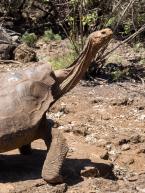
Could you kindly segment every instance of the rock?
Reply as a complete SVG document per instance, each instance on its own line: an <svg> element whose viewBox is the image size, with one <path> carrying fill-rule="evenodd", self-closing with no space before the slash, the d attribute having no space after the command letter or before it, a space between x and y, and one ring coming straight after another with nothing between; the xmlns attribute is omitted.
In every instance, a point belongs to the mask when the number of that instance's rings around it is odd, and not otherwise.
<svg viewBox="0 0 145 193"><path fill-rule="evenodd" d="M144 110L145 108L144 106L139 106L138 109L140 111Z"/></svg>
<svg viewBox="0 0 145 193"><path fill-rule="evenodd" d="M136 189L139 193L145 193L145 188L141 188L137 186Z"/></svg>
<svg viewBox="0 0 145 193"><path fill-rule="evenodd" d="M128 160L128 165L130 165L134 163L134 159L132 158Z"/></svg>
<svg viewBox="0 0 145 193"><path fill-rule="evenodd" d="M35 61L37 61L37 57L35 52L34 52L32 48L28 47L26 44L22 44L20 45L16 48L14 52L15 58L15 60L25 63Z"/></svg>
<svg viewBox="0 0 145 193"><path fill-rule="evenodd" d="M99 176L99 172L95 167L91 166L87 166L82 170L81 171L81 176L86 177L95 177Z"/></svg>
<svg viewBox="0 0 145 193"><path fill-rule="evenodd" d="M111 151L112 147L112 144L107 144L106 147L107 150L110 151Z"/></svg>
<svg viewBox="0 0 145 193"><path fill-rule="evenodd" d="M132 158L127 157L123 159L122 162L126 165L130 165L134 163L134 159Z"/></svg>
<svg viewBox="0 0 145 193"><path fill-rule="evenodd" d="M99 139L97 142L97 146L101 147L105 147L107 145L111 143L112 142L109 142L104 139Z"/></svg>
<svg viewBox="0 0 145 193"><path fill-rule="evenodd" d="M143 114L139 116L138 119L143 121L144 119L145 121L145 114Z"/></svg>
<svg viewBox="0 0 145 193"><path fill-rule="evenodd" d="M131 136L129 140L130 142L136 144L142 142L143 142L143 140L141 136L142 135L137 134L132 136Z"/></svg>
<svg viewBox="0 0 145 193"><path fill-rule="evenodd" d="M102 114L101 119L104 120L110 120L111 119L110 114L106 113L104 114Z"/></svg>
<svg viewBox="0 0 145 193"><path fill-rule="evenodd" d="M53 127L53 128L57 128L61 126L59 122L55 121Z"/></svg>
<svg viewBox="0 0 145 193"><path fill-rule="evenodd" d="M86 128L85 127L81 128L78 128L78 129L75 127L74 127L72 132L74 133L72 134L84 136L85 137L87 133L86 130Z"/></svg>
<svg viewBox="0 0 145 193"><path fill-rule="evenodd" d="M138 154L143 153L145 153L145 145L141 146L140 146L136 153Z"/></svg>
<svg viewBox="0 0 145 193"><path fill-rule="evenodd" d="M62 107L60 110L60 112L64 112L62 113L67 114L69 113L69 111L66 107Z"/></svg>
<svg viewBox="0 0 145 193"><path fill-rule="evenodd" d="M109 160L113 161L113 162L118 158L119 154L120 153L115 150L115 149L110 151L109 152Z"/></svg>
<svg viewBox="0 0 145 193"><path fill-rule="evenodd" d="M124 138L123 138L119 140L118 144L121 145L126 144L130 141L128 139Z"/></svg>
<svg viewBox="0 0 145 193"><path fill-rule="evenodd" d="M85 141L90 144L95 144L97 141L97 137L96 139L97 135L96 133L92 133L92 134L86 136Z"/></svg>
<svg viewBox="0 0 145 193"><path fill-rule="evenodd" d="M98 177L103 177L111 179L115 179L115 177L113 171L113 166L114 168L113 164L109 163L99 163L95 165L92 165L94 164L87 166L86 165L83 169L82 171L81 169L81 176L84 177L90 178L91 176L91 178Z"/></svg>
<svg viewBox="0 0 145 193"><path fill-rule="evenodd" d="M18 42L20 37L17 35L15 35L11 37L13 42Z"/></svg>
<svg viewBox="0 0 145 193"><path fill-rule="evenodd" d="M0 44L0 60L8 60L13 59L13 52L15 48L16 47L10 44Z"/></svg>
<svg viewBox="0 0 145 193"><path fill-rule="evenodd" d="M16 49L17 42L16 44L16 39L11 37L14 37L15 35L18 36L18 33L15 32L7 29L1 26L0 27L0 59L3 60L10 60L14 58L14 52L13 54L15 47Z"/></svg>
<svg viewBox="0 0 145 193"><path fill-rule="evenodd" d="M102 154L100 156L101 159L108 160L109 159L109 155L108 151L104 150L106 151L102 152Z"/></svg>
<svg viewBox="0 0 145 193"><path fill-rule="evenodd" d="M68 108L67 109L67 104L63 103L61 103L61 107L58 109L59 111L64 113L65 114L71 113L70 112Z"/></svg>
<svg viewBox="0 0 145 193"><path fill-rule="evenodd" d="M116 177L117 175L117 178L122 179L125 175L126 177L127 169L123 167L121 167L117 164L115 165L114 166L114 173Z"/></svg>
<svg viewBox="0 0 145 193"><path fill-rule="evenodd" d="M145 137L139 134L135 134L133 135L129 138L124 138L120 139L118 143L119 145L123 145L124 143L124 145L128 143L135 143L133 144L141 143L145 141Z"/></svg>
<svg viewBox="0 0 145 193"><path fill-rule="evenodd" d="M104 98L102 97L97 97L90 102L93 104L98 103L102 103L104 100Z"/></svg>
<svg viewBox="0 0 145 193"><path fill-rule="evenodd" d="M138 176L136 175L134 176L130 176L132 177L127 178L128 181L133 182L138 180Z"/></svg>
<svg viewBox="0 0 145 193"><path fill-rule="evenodd" d="M132 104L134 100L131 98L126 97L124 98L112 99L111 104L115 106L119 106L123 105L124 106L131 105Z"/></svg>
<svg viewBox="0 0 145 193"><path fill-rule="evenodd" d="M130 149L130 145L128 144L123 144L121 148L122 151L125 151Z"/></svg>

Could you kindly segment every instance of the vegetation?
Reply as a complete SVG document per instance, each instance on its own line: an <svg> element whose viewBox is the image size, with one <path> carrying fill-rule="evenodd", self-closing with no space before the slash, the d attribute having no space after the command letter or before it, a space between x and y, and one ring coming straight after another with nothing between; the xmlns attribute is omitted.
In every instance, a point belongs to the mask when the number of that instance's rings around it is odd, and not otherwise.
<svg viewBox="0 0 145 193"><path fill-rule="evenodd" d="M71 51L71 52L66 53L63 55L61 57L56 55L56 56L49 60L49 61L52 65L55 70L61 69L67 67L69 65L75 60L76 56L75 52Z"/></svg>
<svg viewBox="0 0 145 193"><path fill-rule="evenodd" d="M37 40L37 35L36 37L35 33L30 33L26 32L26 33L22 35L22 42L27 44L28 46L33 47L34 47Z"/></svg>
<svg viewBox="0 0 145 193"><path fill-rule="evenodd" d="M67 37L70 41L75 51L75 55L81 52L86 38L90 33L94 31L102 28L109 27L114 31L115 38L121 40L121 44L119 46L125 42L129 43L138 53L142 49L144 49L145 43L144 39L145 33L145 11L145 0L100 0L40 0L42 1L34 0L16 0L18 1L10 0L1 0L0 14L2 21L2 25L6 25L8 28L16 30L24 35L22 37L22 41L26 43L30 46L34 46L37 39L36 35L43 36L44 41L47 42L54 40L59 41L62 39ZM110 51L106 53L106 49L100 51L96 57L96 63L98 63L100 69L104 65L104 61L112 51L118 48L118 44L117 47ZM55 58L55 64L61 67L67 60L68 57L70 59L74 57L66 55L63 59ZM118 57L116 62L120 63L120 58ZM139 63L144 63L144 58L143 60ZM93 69L98 72L98 69ZM23 32L27 31L27 33Z"/></svg>
<svg viewBox="0 0 145 193"><path fill-rule="evenodd" d="M47 30L44 32L43 39L46 43L47 42L54 40L55 41L60 41L61 40L61 36L58 34L54 34L51 29L49 30Z"/></svg>

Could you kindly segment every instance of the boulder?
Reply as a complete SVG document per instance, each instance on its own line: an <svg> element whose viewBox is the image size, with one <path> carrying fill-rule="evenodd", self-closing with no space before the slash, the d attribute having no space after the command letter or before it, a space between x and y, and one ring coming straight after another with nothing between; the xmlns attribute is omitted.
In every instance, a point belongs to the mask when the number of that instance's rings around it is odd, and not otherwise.
<svg viewBox="0 0 145 193"><path fill-rule="evenodd" d="M14 59L21 62L26 63L28 62L37 61L37 58L36 53L33 49L29 47L25 44L22 44L20 45L15 49L14 54Z"/></svg>

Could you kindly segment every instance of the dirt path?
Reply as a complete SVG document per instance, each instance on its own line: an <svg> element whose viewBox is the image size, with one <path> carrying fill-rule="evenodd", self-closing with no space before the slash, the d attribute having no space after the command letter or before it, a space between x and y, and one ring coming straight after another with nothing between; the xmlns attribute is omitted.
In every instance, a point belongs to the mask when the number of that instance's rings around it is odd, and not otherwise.
<svg viewBox="0 0 145 193"><path fill-rule="evenodd" d="M142 85L129 83L117 83L119 84L101 85L93 87L86 87L79 85L59 101L57 103L48 114L48 117L53 119L55 122L55 127L58 127L64 134L67 140L69 147L69 152L63 168L64 182L67 183L53 187L45 184L41 178L41 170L45 156L45 152L46 148L42 140L38 140L33 143L34 150L32 156L23 156L19 155L18 150L11 151L1 155L0 158L0 173L0 193L5 193L24 192L31 193L57 192L80 193L109 193L113 192L124 193L141 193L145 192L145 90Z"/></svg>

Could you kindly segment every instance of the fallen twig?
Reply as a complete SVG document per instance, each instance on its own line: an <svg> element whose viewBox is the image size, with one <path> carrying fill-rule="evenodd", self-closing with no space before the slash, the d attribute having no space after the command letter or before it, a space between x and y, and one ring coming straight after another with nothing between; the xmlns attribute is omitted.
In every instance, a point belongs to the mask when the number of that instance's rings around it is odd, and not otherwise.
<svg viewBox="0 0 145 193"><path fill-rule="evenodd" d="M0 60L0 64L7 64L12 63L17 64L21 64L23 63L13 60Z"/></svg>

